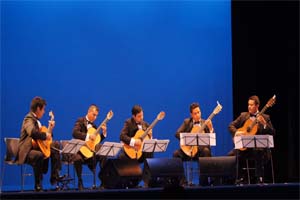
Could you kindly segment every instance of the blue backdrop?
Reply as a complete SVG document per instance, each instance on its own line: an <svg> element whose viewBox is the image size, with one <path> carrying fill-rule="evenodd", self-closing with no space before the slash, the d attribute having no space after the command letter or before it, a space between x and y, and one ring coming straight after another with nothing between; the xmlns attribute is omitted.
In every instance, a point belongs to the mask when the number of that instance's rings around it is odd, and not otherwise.
<svg viewBox="0 0 300 200"><path fill-rule="evenodd" d="M213 120L217 138L217 146L212 148L214 156L225 155L233 146L227 127L232 118L231 22L230 1L33 1L1 1L1 132L1 157L4 157L5 150L3 137L19 137L22 120L28 111L31 99L35 96L42 96L48 103L42 123L47 125L48 111L53 110L56 123L54 140L71 139L73 126L76 119L86 114L88 106L93 102L100 107L100 113L96 123L99 124L111 108L115 115L108 124L108 136L106 141L119 142L119 134L125 119L131 117L131 109L134 104L139 104L143 107L145 120L151 123L160 111L166 111L166 117L156 125L153 131L154 137L160 139L169 139L170 143L166 152L155 154L155 157L172 157L173 151L179 147L179 141L173 136L185 117L189 117L189 105L193 102L200 102L203 118L207 118L216 106L217 99L224 108ZM19 167L5 167L2 190L19 189ZM33 177L26 179L25 184L29 189L33 189ZM44 188L49 187L49 171L44 180ZM92 182L84 178L88 187ZM0 159L2 169L4 159Z"/></svg>

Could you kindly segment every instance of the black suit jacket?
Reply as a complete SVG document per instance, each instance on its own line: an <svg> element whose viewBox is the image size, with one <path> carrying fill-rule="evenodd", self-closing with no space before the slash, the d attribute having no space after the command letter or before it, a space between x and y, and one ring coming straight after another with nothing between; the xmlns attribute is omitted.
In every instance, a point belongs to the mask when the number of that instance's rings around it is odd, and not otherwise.
<svg viewBox="0 0 300 200"><path fill-rule="evenodd" d="M85 141L87 134L88 131L87 126L88 122L86 118L87 117L80 117L82 118L78 118L73 128L73 132L72 134L73 138L83 140ZM102 132L100 135L102 142L105 138L105 137ZM93 123L91 124L93 128L97 129L97 127L95 123Z"/></svg>
<svg viewBox="0 0 300 200"><path fill-rule="evenodd" d="M248 112L242 112L239 117L238 117L233 121L230 123L228 128L232 136L233 138L235 134L235 133L239 128L243 127L244 123L250 118L250 113ZM263 114L262 115L263 117L267 123L267 125L265 129L261 123L258 123L257 135L267 134L274 135L275 133L275 131L271 122L270 117L269 115Z"/></svg>
<svg viewBox="0 0 300 200"><path fill-rule="evenodd" d="M184 119L184 120L182 124L178 129L175 135L176 138L180 140L180 133L184 132L188 133L191 132L191 131L193 127L193 122L192 118L188 118ZM205 134L210 132L208 127L206 126L204 129ZM202 124L204 124L205 120L203 119L201 119L200 122Z"/></svg>
<svg viewBox="0 0 300 200"><path fill-rule="evenodd" d="M120 134L120 140L125 143L125 144L130 145L130 141L132 137L134 137L137 131L138 131L138 127L134 119L132 118L130 118L126 120ZM143 121L142 120L141 124L144 131L149 127L149 124L147 122Z"/></svg>
<svg viewBox="0 0 300 200"><path fill-rule="evenodd" d="M25 163L26 158L28 153L29 153L32 148L32 139L35 139L46 140L46 133L43 133L39 131L38 120L33 114L32 112L29 112L25 117L23 121L21 131L18 149L18 153L16 158L16 162L19 164L21 164Z"/></svg>

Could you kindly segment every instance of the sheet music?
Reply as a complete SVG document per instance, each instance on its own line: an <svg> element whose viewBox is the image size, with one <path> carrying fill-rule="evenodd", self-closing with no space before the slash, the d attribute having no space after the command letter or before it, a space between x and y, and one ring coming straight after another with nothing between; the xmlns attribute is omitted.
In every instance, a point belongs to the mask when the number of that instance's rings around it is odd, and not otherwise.
<svg viewBox="0 0 300 200"><path fill-rule="evenodd" d="M112 157L116 156L122 148L123 146L123 144L122 143L110 142L104 142L101 147L96 154L97 155L107 156Z"/></svg>
<svg viewBox="0 0 300 200"><path fill-rule="evenodd" d="M196 145L203 146L216 146L216 134L214 133L180 133L180 145L191 146L198 146ZM197 140L198 138L198 142Z"/></svg>
<svg viewBox="0 0 300 200"><path fill-rule="evenodd" d="M85 146L85 141L78 139L71 139L62 150L61 152L63 153L67 153L76 154L80 149L84 144Z"/></svg>
<svg viewBox="0 0 300 200"><path fill-rule="evenodd" d="M274 148L274 144L273 137L272 135L251 135L249 136L236 136L234 137L235 149L246 148Z"/></svg>
<svg viewBox="0 0 300 200"><path fill-rule="evenodd" d="M169 143L169 140L163 140L152 139L148 140L145 140L143 146L143 150L141 151L146 152L165 152Z"/></svg>

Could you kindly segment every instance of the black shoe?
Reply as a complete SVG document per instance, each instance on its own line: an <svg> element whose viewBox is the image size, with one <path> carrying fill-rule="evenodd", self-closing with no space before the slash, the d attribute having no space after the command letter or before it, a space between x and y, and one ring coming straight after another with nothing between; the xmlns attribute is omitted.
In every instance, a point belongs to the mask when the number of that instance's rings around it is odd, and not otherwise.
<svg viewBox="0 0 300 200"><path fill-rule="evenodd" d="M35 192L39 192L43 191L43 189L41 185L40 186L39 184L35 185L34 189L35 187Z"/></svg>
<svg viewBox="0 0 300 200"><path fill-rule="evenodd" d="M78 190L81 191L84 189L83 185L82 180L79 180L78 183Z"/></svg>
<svg viewBox="0 0 300 200"><path fill-rule="evenodd" d="M99 190L101 190L105 189L102 183L99 187Z"/></svg>
<svg viewBox="0 0 300 200"><path fill-rule="evenodd" d="M257 180L257 184L264 184L264 182L263 177L258 177Z"/></svg>

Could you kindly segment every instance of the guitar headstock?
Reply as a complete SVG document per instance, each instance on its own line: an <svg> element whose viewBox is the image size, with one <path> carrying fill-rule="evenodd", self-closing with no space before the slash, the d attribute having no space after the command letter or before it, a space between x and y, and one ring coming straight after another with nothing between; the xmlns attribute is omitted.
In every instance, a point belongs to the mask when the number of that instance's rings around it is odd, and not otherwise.
<svg viewBox="0 0 300 200"><path fill-rule="evenodd" d="M157 116L157 120L162 120L165 116L165 112L163 111L161 111Z"/></svg>
<svg viewBox="0 0 300 200"><path fill-rule="evenodd" d="M107 119L109 120L113 117L113 113L111 109L107 114Z"/></svg>
<svg viewBox="0 0 300 200"><path fill-rule="evenodd" d="M50 117L50 121L54 121L54 116L53 111L50 111L49 114Z"/></svg>
<svg viewBox="0 0 300 200"><path fill-rule="evenodd" d="M217 105L214 110L213 112L215 115L219 113L222 109L222 105L218 103L220 102L217 101Z"/></svg>
<svg viewBox="0 0 300 200"><path fill-rule="evenodd" d="M267 107L271 107L275 104L276 96L275 94L271 99L270 98L266 105Z"/></svg>

